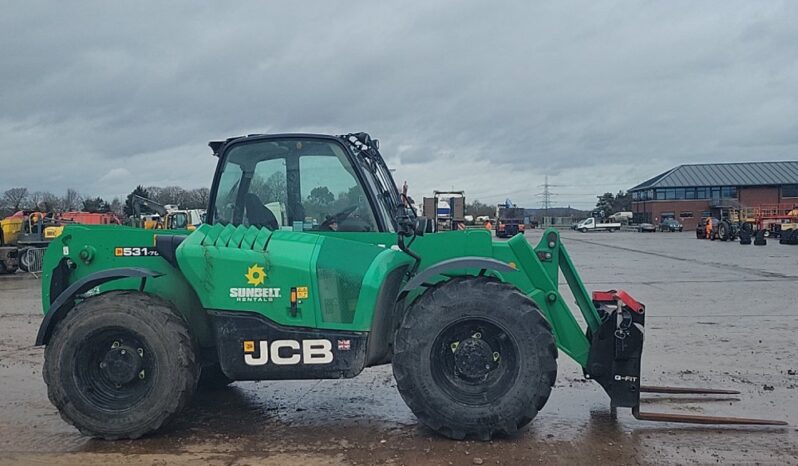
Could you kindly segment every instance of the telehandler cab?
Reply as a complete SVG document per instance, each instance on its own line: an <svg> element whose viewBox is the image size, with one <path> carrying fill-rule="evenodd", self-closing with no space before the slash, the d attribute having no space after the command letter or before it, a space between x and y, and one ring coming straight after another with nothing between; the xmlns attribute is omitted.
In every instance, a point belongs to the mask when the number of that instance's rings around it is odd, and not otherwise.
<svg viewBox="0 0 798 466"><path fill-rule="evenodd" d="M198 387L240 380L312 379L354 377L367 367L391 363L400 394L417 417L430 428L454 440L470 436L486 440L499 433L513 433L531 421L546 402L556 379L558 348L582 366L586 377L596 380L607 392L613 407L630 407L637 418L680 422L780 424L776 421L639 413L640 391L677 390L639 385L645 307L620 290L588 294L555 230L548 230L534 249L521 234L503 242L494 242L486 229L426 234L426 219L417 216L396 186L378 150L378 143L363 132L341 136L301 134L247 136L209 143L218 159L205 223L193 232L157 231L106 225L69 225L49 247L43 260L43 319L35 344L46 345L43 373L50 399L64 418L88 435L109 439L136 438L156 430L180 413ZM587 326L583 330L558 289L559 273L564 276Z"/></svg>

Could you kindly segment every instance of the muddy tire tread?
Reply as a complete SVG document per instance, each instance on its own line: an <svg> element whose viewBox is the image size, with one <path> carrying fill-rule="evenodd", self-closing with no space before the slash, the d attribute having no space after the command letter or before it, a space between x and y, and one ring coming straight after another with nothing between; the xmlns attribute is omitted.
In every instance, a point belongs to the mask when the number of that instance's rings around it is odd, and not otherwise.
<svg viewBox="0 0 798 466"><path fill-rule="evenodd" d="M50 345L45 349L45 359L43 375L48 388L48 397L64 420L75 427L84 435L107 440L135 439L158 430L170 421L188 404L196 389L199 373L199 367L195 342L185 321L169 303L158 297L138 291L123 290L109 292L86 299L80 303L62 320L55 327ZM179 358L180 366L173 369L181 375L175 379L183 383L172 388L177 395L172 397L169 404L162 409L147 425L128 432L111 434L97 431L75 422L68 414L70 407L70 402L65 391L52 382L53 356L49 350L55 342L72 332L75 326L79 325L83 313L98 307L117 305L121 302L129 303L134 311L122 311L138 317L135 310L147 310L168 333L176 336L179 346L182 350Z"/></svg>
<svg viewBox="0 0 798 466"><path fill-rule="evenodd" d="M460 440L471 437L487 441L497 435L512 435L531 421L546 404L556 380L557 370L556 360L558 353L550 325L533 302L514 287L489 277L459 277L438 284L431 288L415 301L412 308L407 312L396 338L394 347L393 370L400 393L405 401L417 417L430 428L449 438ZM524 318L534 320L534 337L546 339L543 345L543 354L539 354L540 376L536 384L534 400L526 406L515 419L502 419L491 425L484 425L477 428L465 429L461 426L447 425L430 412L425 402L421 400L412 382L414 369L409 366L407 356L415 351L424 335L414 330L426 324L421 322L425 313L430 312L429 307L446 307L446 303L451 303L464 296L472 296L474 288L501 301L498 305L517 311ZM437 312L447 312L444 308Z"/></svg>

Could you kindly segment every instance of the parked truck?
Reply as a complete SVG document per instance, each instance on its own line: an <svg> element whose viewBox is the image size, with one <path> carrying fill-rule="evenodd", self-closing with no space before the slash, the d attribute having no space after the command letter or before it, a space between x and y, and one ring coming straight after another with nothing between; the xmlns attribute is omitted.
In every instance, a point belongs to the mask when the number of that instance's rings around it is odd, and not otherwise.
<svg viewBox="0 0 798 466"><path fill-rule="evenodd" d="M432 219L434 227L436 231L447 231L464 229L465 223L465 198L464 191L436 191L433 192L433 197L427 197L423 198L423 205L422 212L424 217Z"/></svg>
<svg viewBox="0 0 798 466"><path fill-rule="evenodd" d="M601 223L594 217L590 217L583 220L577 224L576 229L581 232L585 233L589 231L597 231L601 230L612 231L620 230L622 224L618 222Z"/></svg>
<svg viewBox="0 0 798 466"><path fill-rule="evenodd" d="M509 200L497 205L496 214L496 221L494 226L496 237L501 238L508 238L524 231L524 217L525 209L518 207Z"/></svg>

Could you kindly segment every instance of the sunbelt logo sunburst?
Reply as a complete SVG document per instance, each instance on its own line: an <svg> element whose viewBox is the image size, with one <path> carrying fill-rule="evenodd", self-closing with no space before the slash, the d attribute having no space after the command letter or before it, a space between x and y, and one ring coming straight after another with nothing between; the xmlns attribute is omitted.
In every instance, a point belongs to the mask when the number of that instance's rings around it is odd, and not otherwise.
<svg viewBox="0 0 798 466"><path fill-rule="evenodd" d="M257 286L262 284L265 282L266 274L264 268L257 264L253 264L252 266L248 268L245 278L247 279L247 283L253 286Z"/></svg>

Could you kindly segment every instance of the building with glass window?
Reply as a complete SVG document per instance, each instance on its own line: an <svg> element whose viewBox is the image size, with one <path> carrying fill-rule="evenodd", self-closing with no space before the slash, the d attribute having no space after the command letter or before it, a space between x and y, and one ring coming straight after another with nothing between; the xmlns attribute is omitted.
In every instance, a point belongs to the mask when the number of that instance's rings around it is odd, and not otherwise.
<svg viewBox="0 0 798 466"><path fill-rule="evenodd" d="M719 217L724 209L792 204L798 205L798 161L756 162L681 165L658 175L630 189L632 196L633 221L658 223L667 218L674 218L684 224L685 230L694 228L702 217L712 216Z"/></svg>

